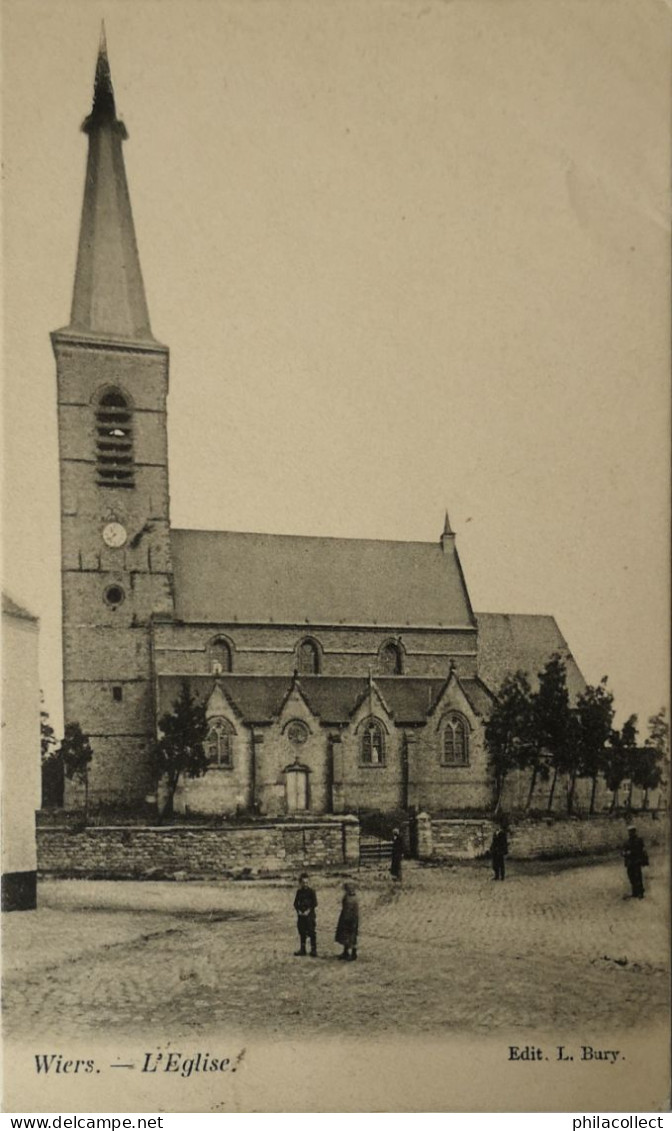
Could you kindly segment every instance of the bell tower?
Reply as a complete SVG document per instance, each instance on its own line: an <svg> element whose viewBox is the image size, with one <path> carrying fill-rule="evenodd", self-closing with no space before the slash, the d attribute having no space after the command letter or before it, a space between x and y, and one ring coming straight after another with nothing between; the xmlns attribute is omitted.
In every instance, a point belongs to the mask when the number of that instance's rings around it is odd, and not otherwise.
<svg viewBox="0 0 672 1131"><path fill-rule="evenodd" d="M172 566L170 552L166 411L169 353L152 335L139 260L122 151L127 132L117 116L104 30L97 57L92 110L81 127L88 137L88 157L70 324L51 334L57 372L62 555L64 722L76 721L90 737L94 753L89 775L90 800L133 807L154 787L148 751L155 730L151 629L152 619L173 614ZM80 802L77 788L66 789L66 804L72 808Z"/></svg>

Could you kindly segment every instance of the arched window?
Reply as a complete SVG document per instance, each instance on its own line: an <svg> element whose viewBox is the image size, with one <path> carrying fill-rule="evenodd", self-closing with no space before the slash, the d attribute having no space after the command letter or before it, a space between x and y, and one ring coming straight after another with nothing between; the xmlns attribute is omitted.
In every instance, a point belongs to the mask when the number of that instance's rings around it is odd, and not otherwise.
<svg viewBox="0 0 672 1131"><path fill-rule="evenodd" d="M403 667L402 658L402 649L398 644L392 641L388 641L381 646L379 653L379 670L382 675L397 675L402 674Z"/></svg>
<svg viewBox="0 0 672 1131"><path fill-rule="evenodd" d="M232 669L232 655L231 648L227 640L222 637L217 637L208 643L207 650L209 667L211 673L216 675L230 672Z"/></svg>
<svg viewBox="0 0 672 1131"><path fill-rule="evenodd" d="M360 737L361 747L361 762L365 765L383 765L385 758L384 728L378 720L371 718L366 721L361 731Z"/></svg>
<svg viewBox="0 0 672 1131"><path fill-rule="evenodd" d="M233 768L233 753L232 746L234 731L232 724L224 718L214 718L209 721L210 728L205 741L205 750L208 763L210 768Z"/></svg>
<svg viewBox="0 0 672 1131"><path fill-rule="evenodd" d="M469 761L469 730L467 722L460 714L450 714L444 721L443 744L443 762L447 765L467 765Z"/></svg>
<svg viewBox="0 0 672 1131"><path fill-rule="evenodd" d="M320 668L320 655L318 646L313 640L305 639L298 644L296 655L296 667L299 674L308 675L314 675L319 674Z"/></svg>
<svg viewBox="0 0 672 1131"><path fill-rule="evenodd" d="M134 462L132 416L130 405L122 393L117 390L108 390L100 396L96 410L96 456L97 478L98 486L130 488L134 488Z"/></svg>

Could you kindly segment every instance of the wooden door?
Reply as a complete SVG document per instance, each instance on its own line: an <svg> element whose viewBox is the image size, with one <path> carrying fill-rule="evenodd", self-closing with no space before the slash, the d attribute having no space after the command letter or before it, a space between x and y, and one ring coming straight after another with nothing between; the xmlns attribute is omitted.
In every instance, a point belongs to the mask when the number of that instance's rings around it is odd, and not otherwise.
<svg viewBox="0 0 672 1131"><path fill-rule="evenodd" d="M298 812L308 810L308 773L304 770L290 770L286 774L287 812Z"/></svg>

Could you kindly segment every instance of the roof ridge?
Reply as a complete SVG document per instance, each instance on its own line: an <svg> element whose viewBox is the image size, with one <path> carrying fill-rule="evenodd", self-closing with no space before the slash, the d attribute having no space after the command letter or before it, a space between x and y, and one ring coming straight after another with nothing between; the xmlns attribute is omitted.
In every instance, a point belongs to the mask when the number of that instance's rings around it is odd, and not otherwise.
<svg viewBox="0 0 672 1131"><path fill-rule="evenodd" d="M475 618L488 616L492 617L513 618L540 619L545 619L556 620L554 613L532 613L479 611L474 611Z"/></svg>
<svg viewBox="0 0 672 1131"><path fill-rule="evenodd" d="M369 543L395 545L420 546L430 547L440 552L440 546L438 542L415 539L398 539L363 537L341 536L317 534L284 533L272 532L210 529L196 528L185 528L171 526L170 534L206 534L258 538L271 538L326 542L338 542Z"/></svg>

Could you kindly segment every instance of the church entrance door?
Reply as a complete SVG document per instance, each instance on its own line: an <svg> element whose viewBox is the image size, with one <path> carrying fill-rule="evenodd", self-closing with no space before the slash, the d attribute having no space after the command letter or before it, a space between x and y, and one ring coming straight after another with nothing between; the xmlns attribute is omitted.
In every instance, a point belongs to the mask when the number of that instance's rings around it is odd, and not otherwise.
<svg viewBox="0 0 672 1131"><path fill-rule="evenodd" d="M289 813L307 811L308 807L308 774L307 770L299 768L291 768L286 773L286 792L287 810Z"/></svg>

